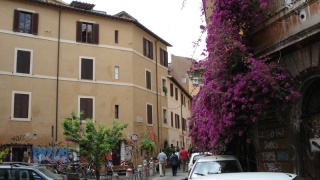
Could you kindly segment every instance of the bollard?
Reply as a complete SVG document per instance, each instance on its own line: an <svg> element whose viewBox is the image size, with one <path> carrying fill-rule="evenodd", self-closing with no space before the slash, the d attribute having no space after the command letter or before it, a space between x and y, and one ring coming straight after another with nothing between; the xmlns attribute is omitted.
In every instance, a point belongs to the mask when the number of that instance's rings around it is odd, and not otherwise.
<svg viewBox="0 0 320 180"><path fill-rule="evenodd" d="M149 176L153 176L154 174L154 167L152 166L154 166L153 162L150 162L149 167Z"/></svg>
<svg viewBox="0 0 320 180"><path fill-rule="evenodd" d="M112 178L112 180L119 180L119 177L117 173L113 173Z"/></svg>
<svg viewBox="0 0 320 180"><path fill-rule="evenodd" d="M142 165L138 165L138 175L139 179L142 179Z"/></svg>
<svg viewBox="0 0 320 180"><path fill-rule="evenodd" d="M132 169L130 168L129 167L126 171L126 177L131 177L132 175Z"/></svg>

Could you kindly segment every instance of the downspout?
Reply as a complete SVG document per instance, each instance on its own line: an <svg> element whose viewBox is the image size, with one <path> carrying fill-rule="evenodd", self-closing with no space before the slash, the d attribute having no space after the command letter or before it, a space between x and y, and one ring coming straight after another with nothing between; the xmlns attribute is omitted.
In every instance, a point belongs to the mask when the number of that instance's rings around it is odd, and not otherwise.
<svg viewBox="0 0 320 180"><path fill-rule="evenodd" d="M158 40L156 40L155 45L155 51L156 49L155 53L156 67L156 94L157 110L157 124L158 128L157 126L158 130L158 144L160 141L160 131L159 116L159 96L158 92L159 94L158 89L158 65L157 50L157 44Z"/></svg>
<svg viewBox="0 0 320 180"><path fill-rule="evenodd" d="M58 114L59 109L58 111L59 97L59 73L60 57L60 34L61 28L60 30L61 24L61 13L62 9L59 10L59 11L58 34L58 43L57 60L57 67L56 84L56 118L55 127L56 125L55 132L55 141L57 141L58 127L58 115L59 113Z"/></svg>

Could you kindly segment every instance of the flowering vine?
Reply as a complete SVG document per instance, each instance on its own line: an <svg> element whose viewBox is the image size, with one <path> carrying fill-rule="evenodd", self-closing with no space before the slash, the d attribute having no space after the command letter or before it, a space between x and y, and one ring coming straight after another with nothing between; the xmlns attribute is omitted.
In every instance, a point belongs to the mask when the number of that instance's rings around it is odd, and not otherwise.
<svg viewBox="0 0 320 180"><path fill-rule="evenodd" d="M207 40L206 38L208 56L207 60L199 62L196 68L204 68L204 80L199 92L194 98L192 113L189 125L191 129L189 134L192 138L194 144L199 147L208 148L217 153L225 150L227 144L236 136L243 136L250 127L260 116L269 111L275 106L285 109L299 94L293 89L293 80L288 74L285 67L273 62L269 62L267 58L256 58L252 53L252 47L250 47L250 38L249 33L255 25L261 18L263 9L267 8L268 0L214 0L214 5L207 28ZM207 6L207 0L203 0L203 9L206 10L212 8Z"/></svg>

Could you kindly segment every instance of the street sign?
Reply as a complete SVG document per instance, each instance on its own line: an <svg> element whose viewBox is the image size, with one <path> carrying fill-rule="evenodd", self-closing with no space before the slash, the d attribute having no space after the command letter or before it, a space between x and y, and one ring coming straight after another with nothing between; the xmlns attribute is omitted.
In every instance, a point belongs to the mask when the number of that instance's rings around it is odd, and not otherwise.
<svg viewBox="0 0 320 180"><path fill-rule="evenodd" d="M138 135L134 134L133 134L131 138L133 142L137 142L138 140Z"/></svg>
<svg viewBox="0 0 320 180"><path fill-rule="evenodd" d="M311 152L319 152L320 150L320 138L313 138L309 139L309 140L311 148Z"/></svg>

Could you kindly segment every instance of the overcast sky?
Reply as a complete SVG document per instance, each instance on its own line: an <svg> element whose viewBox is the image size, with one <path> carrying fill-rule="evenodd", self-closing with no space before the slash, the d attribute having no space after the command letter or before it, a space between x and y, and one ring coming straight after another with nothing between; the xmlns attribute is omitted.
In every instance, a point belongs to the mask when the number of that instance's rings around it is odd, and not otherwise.
<svg viewBox="0 0 320 180"><path fill-rule="evenodd" d="M202 36L202 42L200 47L194 48L192 43L197 41L201 35L200 25L205 25L204 18L201 14L201 0L76 0L78 1L93 4L95 4L94 10L105 11L107 14L112 15L116 14L122 11L125 11L139 21L143 25L173 46L168 49L169 54L186 57L193 58L197 60L205 58L201 54L201 53L205 47L205 35ZM63 0L64 2L70 3L74 0Z"/></svg>

